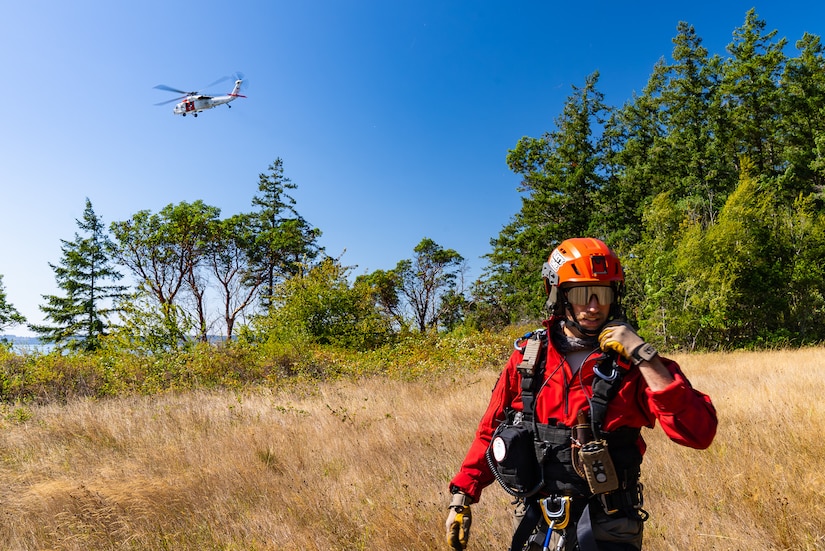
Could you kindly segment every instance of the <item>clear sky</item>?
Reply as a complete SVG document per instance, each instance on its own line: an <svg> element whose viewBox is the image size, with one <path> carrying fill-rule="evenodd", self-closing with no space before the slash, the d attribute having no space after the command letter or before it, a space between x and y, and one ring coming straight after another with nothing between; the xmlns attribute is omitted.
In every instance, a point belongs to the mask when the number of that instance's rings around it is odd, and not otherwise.
<svg viewBox="0 0 825 551"><path fill-rule="evenodd" d="M49 263L60 263L60 239L73 240L88 197L105 224L128 219L140 209L156 212L168 204L201 200L229 215L250 210L259 177L277 157L283 159L285 175L299 187L292 192L299 214L324 232L319 244L358 274L395 267L425 236L467 258L472 278L480 275L491 241L519 209L518 178L506 167L505 156L522 136L539 136L552 128L566 98L596 69L608 104L619 106L644 87L657 59L669 59L678 21L693 24L710 52L722 54L750 8L792 45L806 32L825 35L825 3L816 1L616 1L364 0L141 2L33 0L4 4L0 21L0 67L3 71L0 113L0 268L8 300L31 322L41 323L42 294L59 294ZM197 89L239 70L248 79L247 98L200 114L198 118L173 116L173 104L154 106L175 96L152 88L159 83L184 90ZM25 327L6 328L7 333L29 335ZM232 83L225 83L213 92L228 93Z"/></svg>

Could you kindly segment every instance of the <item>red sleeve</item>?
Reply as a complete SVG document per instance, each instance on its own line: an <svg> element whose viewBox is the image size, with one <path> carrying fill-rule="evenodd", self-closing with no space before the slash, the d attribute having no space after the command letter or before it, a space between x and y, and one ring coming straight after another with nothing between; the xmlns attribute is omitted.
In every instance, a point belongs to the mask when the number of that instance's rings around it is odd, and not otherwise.
<svg viewBox="0 0 825 551"><path fill-rule="evenodd" d="M705 449L710 446L715 436L718 423L716 411L709 397L693 388L676 363L670 360L661 358L665 365L676 379L663 390L655 392L646 387L645 392L648 406L669 438L676 443L696 449Z"/></svg>
<svg viewBox="0 0 825 551"><path fill-rule="evenodd" d="M520 391L520 379L516 367L521 360L522 354L516 350L511 356L505 368L502 372L494 388L487 408L477 428L474 439L459 471L451 481L450 487L460 490L470 496L474 502L479 501L482 489L493 482L494 478L486 459L486 451L489 446L493 432L504 419L504 410L510 406L521 410Z"/></svg>

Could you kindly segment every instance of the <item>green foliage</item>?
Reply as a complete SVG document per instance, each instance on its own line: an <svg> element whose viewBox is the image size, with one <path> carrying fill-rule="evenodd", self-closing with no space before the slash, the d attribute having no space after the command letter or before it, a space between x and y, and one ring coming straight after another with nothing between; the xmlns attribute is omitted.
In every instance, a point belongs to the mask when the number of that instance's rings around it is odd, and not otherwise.
<svg viewBox="0 0 825 551"><path fill-rule="evenodd" d="M46 310L56 323L48 335L56 341L104 346L112 359L120 349L129 359L110 387L146 390L201 384L233 384L246 378L227 368L228 380L209 369L201 348L220 323L225 330L225 350L254 381L283 376L329 377L344 373L384 373L392 369L384 352L416 366L431 364L410 356L442 346L441 338L520 323L534 323L545 314L541 267L554 247L565 238L587 235L604 239L622 258L627 279L623 306L644 335L661 347L687 350L805 344L825 340L825 213L825 51L818 37L806 33L797 43L798 56L786 55L786 42L750 9L723 55L709 53L691 24L679 22L670 59L659 60L641 92L616 109L605 104L595 72L573 91L550 130L539 137L522 137L507 154L508 167L520 176L521 209L492 241L486 270L468 291L464 286L464 258L426 237L393 269L360 276L351 284L338 260L324 259L316 240L321 234L297 213L280 157L260 176L252 211L221 220L219 209L200 202L169 205L156 214L145 210L112 225L117 259L138 282L134 294L118 302L124 323L110 336L104 336L102 314L84 283L91 272L83 262L93 257L84 239L64 244L64 261L54 270L66 297L50 297ZM0 278L0 326L23 321L6 299ZM24 380L71 371L69 360L50 359L54 368ZM90 231L97 220L88 204ZM353 367L352 356L370 353ZM252 326L235 326L244 319L255 319Z"/></svg>
<svg viewBox="0 0 825 551"><path fill-rule="evenodd" d="M414 258L400 261L394 270L398 293L403 296L419 332L434 330L441 326L454 327L462 317L463 299L463 281L461 277L464 270L464 258L453 249L446 249L429 238L423 238L414 249Z"/></svg>
<svg viewBox="0 0 825 551"><path fill-rule="evenodd" d="M263 307L267 308L279 282L301 272L302 264L312 262L322 252L316 243L321 234L320 230L312 227L296 212L294 199L287 192L298 187L289 179L284 176L283 162L279 157L269 167L269 173L259 175L259 195L253 196L252 205L257 209L251 214L254 236L249 254L251 266L263 283L263 290L261 297Z"/></svg>
<svg viewBox="0 0 825 551"><path fill-rule="evenodd" d="M147 330L147 334L133 334L130 339L144 342L151 349L194 340L206 342L218 326L228 340L233 338L237 321L260 304L268 305L275 285L297 273L303 262L311 262L321 252L316 242L321 232L311 227L295 212L294 201L286 192L297 187L283 176L283 164L279 159L269 167L270 172L259 176L259 195L252 198L254 212L237 214L225 219L220 219L220 210L199 200L192 203L169 204L156 214L142 209L128 220L112 223L111 230L116 242L116 257L138 283L139 300L132 300L127 304L131 330ZM160 321L153 319L156 313L164 317Z"/></svg>
<svg viewBox="0 0 825 551"><path fill-rule="evenodd" d="M411 333L397 340L372 349L350 349L307 341L258 340L246 328L237 341L214 344L198 342L186 347L148 353L144 351L126 351L117 338L105 337L95 352L17 354L7 349L0 349L0 404L62 403L75 399L182 391L204 388L240 389L255 386L313 385L319 379L351 378L382 376L403 380L415 380L445 373L456 373L456 377L469 370L502 365L511 352L513 339L525 331L514 326L503 331L477 331L464 328L453 333ZM25 415L24 408L10 416L16 418Z"/></svg>
<svg viewBox="0 0 825 551"><path fill-rule="evenodd" d="M188 337L192 328L191 321L177 304L165 302L158 305L150 293L138 290L135 294L124 297L119 303L121 318L121 324L113 330L109 342L110 347L114 342L125 352L141 355L161 353L187 346L192 342Z"/></svg>
<svg viewBox="0 0 825 551"><path fill-rule="evenodd" d="M63 240L61 261L59 265L49 264L54 272L58 287L65 292L65 296L43 295L48 303L39 307L47 319L55 325L30 325L31 329L40 334L40 339L47 343L53 343L59 348L79 349L91 351L99 347L99 340L108 333L109 317L118 311L113 305L125 294L127 287L111 283L122 279L122 274L114 267L111 256L113 245L100 218L94 213L91 202L87 197L82 221L77 219L77 226L84 232L83 236L76 234L72 242Z"/></svg>
<svg viewBox="0 0 825 551"><path fill-rule="evenodd" d="M206 294L208 282L201 272L209 242L212 228L219 218L220 209L205 204L199 200L193 203L169 204L156 214L146 210L140 211L129 220L112 223L111 229L117 243L116 252L119 261L131 271L143 291L154 300L160 313L166 316L163 326L169 329L168 340L178 340L188 328L194 328L198 340L206 340L208 328ZM187 318L185 327L178 323L183 317Z"/></svg>
<svg viewBox="0 0 825 551"><path fill-rule="evenodd" d="M628 288L623 304L644 335L664 348L704 349L803 344L825 340L825 329L814 321L822 312L825 254L822 244L822 214L825 203L825 55L818 37L807 34L797 43L799 57L786 57L785 43L750 9L727 48L727 57L710 54L690 24L679 23L671 59L658 61L643 92L617 109L603 105L593 76L569 98L553 130L539 138L523 137L507 157L511 169L522 176L523 207L493 242L489 268L474 288L470 319L475 323L495 323L497 312L506 312L510 320L529 319L538 313L541 302L540 265L560 239L588 235L604 239L623 258Z"/></svg>
<svg viewBox="0 0 825 551"><path fill-rule="evenodd" d="M554 246L569 236L586 234L595 222L596 209L592 208L598 191L604 185L604 169L597 130L609 112L597 87L599 73L588 76L582 88L574 87L574 92L564 105L562 113L555 122L555 130L544 134L541 138L524 137L508 152L507 161L510 168L522 177L520 191L525 193L521 210L492 242L493 250L488 256L490 267L485 276L495 281L491 287L502 291L501 302L511 321L540 318L544 302L541 292L541 266Z"/></svg>
<svg viewBox="0 0 825 551"><path fill-rule="evenodd" d="M269 314L255 319L252 332L256 340L264 342L274 341L293 344L312 343L355 349L369 349L389 340L392 332L387 319L383 317L375 307L371 289L365 284L350 285L347 279L349 268L343 267L337 259L327 258L315 266L308 267L306 272L291 277L275 287Z"/></svg>
<svg viewBox="0 0 825 551"><path fill-rule="evenodd" d="M394 270L387 271L377 270L371 273L357 276L355 286L364 286L371 295L374 305L380 313L397 332L403 332L407 330L409 324L404 315L404 305L400 295L401 280L398 273Z"/></svg>
<svg viewBox="0 0 825 551"><path fill-rule="evenodd" d="M10 325L26 323L25 317L18 312L11 303L8 302L4 286L3 287L2 275L0 275L0 329Z"/></svg>

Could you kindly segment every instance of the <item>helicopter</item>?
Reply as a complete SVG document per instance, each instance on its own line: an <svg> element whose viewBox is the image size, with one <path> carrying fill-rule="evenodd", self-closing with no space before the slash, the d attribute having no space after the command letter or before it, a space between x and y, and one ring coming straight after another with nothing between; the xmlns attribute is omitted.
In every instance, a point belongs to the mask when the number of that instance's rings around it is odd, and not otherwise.
<svg viewBox="0 0 825 551"><path fill-rule="evenodd" d="M240 97L245 98L246 96L240 94L243 79L241 74L236 74L234 78L236 78L233 90L229 93L225 95L214 96L206 95L198 91L188 92L174 88L161 84L153 88L173 92L183 95L174 99L154 104L157 105L164 105L176 101L178 101L173 110L173 114L185 116L191 113L193 117L197 117L199 112L226 104L228 108L232 108L229 103ZM209 85L208 88L233 77L224 77Z"/></svg>

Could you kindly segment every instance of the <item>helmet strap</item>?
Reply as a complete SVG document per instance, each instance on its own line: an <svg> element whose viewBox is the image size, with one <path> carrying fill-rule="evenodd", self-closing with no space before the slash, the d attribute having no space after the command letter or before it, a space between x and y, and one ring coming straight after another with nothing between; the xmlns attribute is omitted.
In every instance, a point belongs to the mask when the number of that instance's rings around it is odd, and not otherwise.
<svg viewBox="0 0 825 551"><path fill-rule="evenodd" d="M587 337L594 337L599 335L601 328L597 330L589 330L582 327L578 322L575 315L571 304L565 299L565 308L569 314L567 317L567 322L575 328L582 336Z"/></svg>

